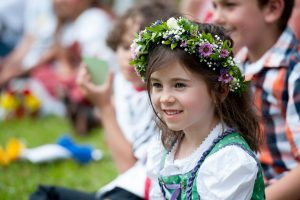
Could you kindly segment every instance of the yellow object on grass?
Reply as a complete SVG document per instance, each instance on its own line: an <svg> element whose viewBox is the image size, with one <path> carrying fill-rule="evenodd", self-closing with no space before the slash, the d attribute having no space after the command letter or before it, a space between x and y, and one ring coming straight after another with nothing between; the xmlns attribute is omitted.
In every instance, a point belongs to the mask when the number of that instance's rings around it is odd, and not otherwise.
<svg viewBox="0 0 300 200"><path fill-rule="evenodd" d="M8 161L7 154L6 156L6 152L0 145L0 165L4 165L2 166L8 165L9 162Z"/></svg>
<svg viewBox="0 0 300 200"><path fill-rule="evenodd" d="M7 165L13 161L17 160L19 157L21 153L24 148L24 144L19 140L16 138L11 138L8 142L5 149L3 149L0 145L0 165Z"/></svg>

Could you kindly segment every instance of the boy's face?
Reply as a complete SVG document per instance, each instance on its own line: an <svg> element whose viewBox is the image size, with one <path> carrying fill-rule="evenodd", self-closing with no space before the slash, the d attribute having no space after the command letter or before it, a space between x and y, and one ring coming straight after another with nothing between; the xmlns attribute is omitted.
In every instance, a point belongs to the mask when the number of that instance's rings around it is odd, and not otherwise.
<svg viewBox="0 0 300 200"><path fill-rule="evenodd" d="M133 66L130 65L129 62L131 59L131 53L130 46L133 40L134 33L136 33L139 29L139 27L140 23L136 20L130 18L126 20L125 25L125 31L123 35L122 42L122 43L118 45L117 50L117 55L118 63L120 67L120 70L125 79L130 82L137 87L145 86L141 79L137 74Z"/></svg>
<svg viewBox="0 0 300 200"><path fill-rule="evenodd" d="M289 22L290 25L294 31L294 32L297 37L299 41L300 39L300 0L296 0L295 3L293 10L293 12Z"/></svg>
<svg viewBox="0 0 300 200"><path fill-rule="evenodd" d="M229 33L234 42L234 50L235 52L242 47L246 46L249 48L257 46L263 40L262 33L266 29L264 17L264 11L258 5L257 0L212 0L214 8L213 22L224 27Z"/></svg>

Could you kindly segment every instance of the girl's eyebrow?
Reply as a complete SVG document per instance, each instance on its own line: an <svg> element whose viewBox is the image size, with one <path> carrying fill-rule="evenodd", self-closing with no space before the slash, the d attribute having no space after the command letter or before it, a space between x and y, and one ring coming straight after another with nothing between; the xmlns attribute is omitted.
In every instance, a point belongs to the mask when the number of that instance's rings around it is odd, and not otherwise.
<svg viewBox="0 0 300 200"><path fill-rule="evenodd" d="M190 79L180 78L175 77L175 78L170 79L170 81L175 82L187 82L192 81ZM150 81L161 81L159 79L155 78L150 78Z"/></svg>
<svg viewBox="0 0 300 200"><path fill-rule="evenodd" d="M189 82L190 80L191 79L181 78L172 78L171 81L178 82L178 81L183 82Z"/></svg>
<svg viewBox="0 0 300 200"><path fill-rule="evenodd" d="M150 81L158 81L160 80L156 78L152 78L151 76Z"/></svg>
<svg viewBox="0 0 300 200"><path fill-rule="evenodd" d="M228 0L213 0L212 3L218 3L223 4Z"/></svg>

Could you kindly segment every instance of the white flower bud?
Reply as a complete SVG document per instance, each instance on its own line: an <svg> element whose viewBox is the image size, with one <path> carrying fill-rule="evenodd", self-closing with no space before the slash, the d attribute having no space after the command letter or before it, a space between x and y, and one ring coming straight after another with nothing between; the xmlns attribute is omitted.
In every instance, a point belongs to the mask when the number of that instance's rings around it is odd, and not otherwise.
<svg viewBox="0 0 300 200"><path fill-rule="evenodd" d="M173 17L167 20L167 26L171 29L175 29L179 28L178 23L177 25L177 20Z"/></svg>

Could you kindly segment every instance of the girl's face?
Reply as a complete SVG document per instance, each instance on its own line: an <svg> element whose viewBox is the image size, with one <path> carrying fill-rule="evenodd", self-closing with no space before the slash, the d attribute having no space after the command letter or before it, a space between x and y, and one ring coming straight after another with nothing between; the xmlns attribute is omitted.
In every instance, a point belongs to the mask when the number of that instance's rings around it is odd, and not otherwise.
<svg viewBox="0 0 300 200"><path fill-rule="evenodd" d="M123 36L122 40L122 44L118 45L117 50L117 55L118 63L120 67L120 71L127 81L129 81L137 87L140 87L144 85L144 84L141 79L137 74L133 66L130 65L129 62L131 59L131 55L130 46L133 40L134 33L135 33L139 30L139 26L140 24L138 20L134 20L130 18L126 20L125 24L126 30Z"/></svg>
<svg viewBox="0 0 300 200"><path fill-rule="evenodd" d="M224 27L229 33L234 42L234 52L238 51L241 47L246 46L251 49L251 47L259 47L259 45L265 38L261 37L262 33L266 28L264 20L264 16L263 11L258 5L257 0L213 0L214 12L213 18L213 22Z"/></svg>
<svg viewBox="0 0 300 200"><path fill-rule="evenodd" d="M169 129L176 131L184 130L185 131L200 130L203 125L211 124L211 123L214 118L214 105L208 90L207 83L194 73L191 73L178 62L174 62L166 65L151 74L150 78L151 90L150 92L153 105L160 118L165 122Z"/></svg>

